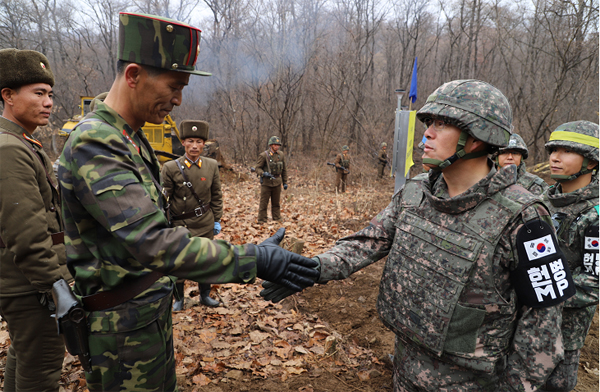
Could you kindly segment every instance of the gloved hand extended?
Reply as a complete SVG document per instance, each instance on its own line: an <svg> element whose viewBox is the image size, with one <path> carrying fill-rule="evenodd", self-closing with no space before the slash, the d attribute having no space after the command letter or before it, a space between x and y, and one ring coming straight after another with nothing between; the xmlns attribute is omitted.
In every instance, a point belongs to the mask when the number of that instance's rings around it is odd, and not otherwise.
<svg viewBox="0 0 600 392"><path fill-rule="evenodd" d="M296 292L282 285L269 281L265 281L261 284L264 289L259 294L266 300L275 303L279 302L284 299L291 295L295 294ZM315 258L311 259L317 264L314 269L317 273L316 277L314 278L312 286L318 279L320 275L320 265L319 260ZM306 286L301 288L303 289L309 286Z"/></svg>
<svg viewBox="0 0 600 392"><path fill-rule="evenodd" d="M319 265L316 261L286 250L280 247L279 244L284 237L285 233L285 228L281 228L271 237L256 246L257 274L259 278L273 282L278 284L293 292L298 292L307 287L312 286L319 276L319 272L314 268Z"/></svg>
<svg viewBox="0 0 600 392"><path fill-rule="evenodd" d="M214 222L213 234L216 235L220 233L221 231L221 226L220 222Z"/></svg>

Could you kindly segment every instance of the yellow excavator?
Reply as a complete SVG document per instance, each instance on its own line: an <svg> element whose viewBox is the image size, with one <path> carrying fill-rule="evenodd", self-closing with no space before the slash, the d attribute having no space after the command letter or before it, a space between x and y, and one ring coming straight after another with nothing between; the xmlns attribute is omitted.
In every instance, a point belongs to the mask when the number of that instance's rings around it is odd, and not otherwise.
<svg viewBox="0 0 600 392"><path fill-rule="evenodd" d="M180 134L175 123L168 114L162 124L157 124L145 123L142 129L161 163L177 158L184 154L184 149L181 143ZM90 112L90 105L94 97L82 96L80 105L81 113L68 120L58 132L58 136L68 137L72 130L81 119Z"/></svg>

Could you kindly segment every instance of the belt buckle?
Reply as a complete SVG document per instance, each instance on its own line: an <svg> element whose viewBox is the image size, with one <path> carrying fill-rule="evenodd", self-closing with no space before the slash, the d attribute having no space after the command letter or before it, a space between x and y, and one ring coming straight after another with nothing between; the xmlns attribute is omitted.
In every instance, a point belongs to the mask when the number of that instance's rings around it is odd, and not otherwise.
<svg viewBox="0 0 600 392"><path fill-rule="evenodd" d="M203 216L204 212L202 210L202 206L195 208L194 210L196 217L200 217ZM200 211L200 214L198 214L198 211Z"/></svg>

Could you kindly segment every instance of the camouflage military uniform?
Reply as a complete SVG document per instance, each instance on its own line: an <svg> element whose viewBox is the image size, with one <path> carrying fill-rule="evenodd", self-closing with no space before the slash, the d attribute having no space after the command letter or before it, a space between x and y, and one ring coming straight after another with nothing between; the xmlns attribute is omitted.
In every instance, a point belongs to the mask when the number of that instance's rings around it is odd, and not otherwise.
<svg viewBox="0 0 600 392"><path fill-rule="evenodd" d="M285 157L281 151L274 153L270 149L259 154L256 164L256 172L262 178L260 202L258 216L258 222L267 222L267 210L270 198L271 202L271 210L272 220L281 221L281 214L280 205L282 186L287 184L287 171ZM264 172L268 172L274 176L274 180L262 176Z"/></svg>
<svg viewBox="0 0 600 392"><path fill-rule="evenodd" d="M401 391L468 391L526 390L538 388L562 357L560 334L560 309L555 306L536 309L522 306L509 276L517 266L516 251L516 234L528 221L542 217L544 221L551 222L547 210L522 188L515 185L516 167L510 166L502 171L491 170L488 176L461 195L450 198L443 178L438 171L430 171L428 181L409 180L404 189L395 196L390 205L373 219L369 227L338 241L333 249L316 257L321 261L320 282L341 279L388 255L381 283L378 307L380 318L397 334L394 365L394 391Z"/></svg>
<svg viewBox="0 0 600 392"><path fill-rule="evenodd" d="M343 153L339 153L336 157L334 162L336 169L336 183L335 187L337 192L346 192L347 177L348 177L350 166L350 161L348 155Z"/></svg>
<svg viewBox="0 0 600 392"><path fill-rule="evenodd" d="M385 176L384 172L388 162L388 156L386 150L382 147L379 153L378 158L378 178L381 179Z"/></svg>
<svg viewBox="0 0 600 392"><path fill-rule="evenodd" d="M151 177L159 178L159 164L141 130L133 131L120 116L104 103L95 101L96 110L90 116L94 121L82 123L70 136L60 159L59 174L64 203L63 208L68 265L75 279L75 290L78 295L85 296L114 289L125 282L132 282L154 270L170 275L205 283L252 282L256 276L256 264L252 246L234 246L224 241L211 241L205 238L192 237L186 228L167 229L168 224L161 208L162 198ZM135 298L110 309L89 312L90 335L89 340L93 373L86 376L90 390L116 390L121 386L131 390L176 390L170 310L173 282L165 275ZM130 380L124 380L115 369L128 369Z"/></svg>
<svg viewBox="0 0 600 392"><path fill-rule="evenodd" d="M0 118L0 315L7 322L10 340L4 371L4 391L58 391L65 350L64 342L57 332L56 323L48 306L48 299L53 283L63 278L67 281L72 281L66 265L58 185L50 159L43 149L41 143L30 135L30 131L4 117ZM4 49L0 51L0 92L6 87L13 90L31 84L46 83L50 91L54 81L46 57L36 51ZM24 113L35 112L36 106L26 107L20 101L12 106L19 111L10 111L11 117L7 114L8 108L5 102L3 115L19 121Z"/></svg>
<svg viewBox="0 0 600 392"><path fill-rule="evenodd" d="M544 180L537 176L527 171L525 162L523 162L518 166L517 179L517 184L521 185L530 192L535 195L540 196L547 190L549 186Z"/></svg>

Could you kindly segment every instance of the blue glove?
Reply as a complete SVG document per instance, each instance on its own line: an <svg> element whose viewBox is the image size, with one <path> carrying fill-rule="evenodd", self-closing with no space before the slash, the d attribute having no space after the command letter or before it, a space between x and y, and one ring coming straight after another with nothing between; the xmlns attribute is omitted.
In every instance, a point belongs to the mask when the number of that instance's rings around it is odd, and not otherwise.
<svg viewBox="0 0 600 392"><path fill-rule="evenodd" d="M287 190L288 186L287 184L283 184L283 189L286 190Z"/></svg>
<svg viewBox="0 0 600 392"><path fill-rule="evenodd" d="M220 222L214 222L214 227L213 232L215 236L221 232L221 226Z"/></svg>
<svg viewBox="0 0 600 392"><path fill-rule="evenodd" d="M262 176L265 177L271 177L271 174L270 173L265 171L265 172L262 173Z"/></svg>

